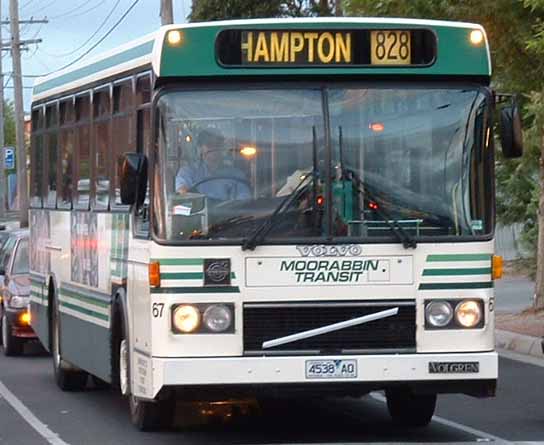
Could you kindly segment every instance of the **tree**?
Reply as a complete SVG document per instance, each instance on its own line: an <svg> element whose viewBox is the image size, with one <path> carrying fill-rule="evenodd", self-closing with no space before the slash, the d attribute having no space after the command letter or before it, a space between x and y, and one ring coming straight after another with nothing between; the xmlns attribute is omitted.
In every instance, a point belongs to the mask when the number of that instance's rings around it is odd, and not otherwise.
<svg viewBox="0 0 544 445"><path fill-rule="evenodd" d="M193 0L191 13L189 17L191 22L203 21L237 19L252 18L285 17L294 17L327 16L333 15L336 3L340 4L340 0L269 0L265 1L259 0Z"/></svg>
<svg viewBox="0 0 544 445"><path fill-rule="evenodd" d="M191 22L200 21L213 20L272 17L279 15L282 0L268 0L264 2L251 0L193 0L190 18Z"/></svg>

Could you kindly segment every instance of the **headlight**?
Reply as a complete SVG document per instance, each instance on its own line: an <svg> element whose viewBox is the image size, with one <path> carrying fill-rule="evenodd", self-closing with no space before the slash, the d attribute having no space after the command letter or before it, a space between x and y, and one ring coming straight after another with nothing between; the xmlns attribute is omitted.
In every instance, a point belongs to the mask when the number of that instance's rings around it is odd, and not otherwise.
<svg viewBox="0 0 544 445"><path fill-rule="evenodd" d="M471 328L477 325L480 321L482 317L482 311L480 305L476 301L470 300L466 300L461 302L456 306L455 311L455 317L458 324L466 328Z"/></svg>
<svg viewBox="0 0 544 445"><path fill-rule="evenodd" d="M201 321L201 317L200 312L195 306L189 305L180 305L175 308L173 312L173 323L175 328L181 332L186 333L190 333L198 329L200 325Z"/></svg>
<svg viewBox="0 0 544 445"><path fill-rule="evenodd" d="M453 311L452 307L449 302L445 301L433 301L426 305L425 311L426 315L426 319L429 324L434 327L443 327L448 325L451 321L453 317Z"/></svg>
<svg viewBox="0 0 544 445"><path fill-rule="evenodd" d="M205 325L210 331L217 332L222 332L228 330L231 325L232 321L232 314L230 309L224 305L216 304L208 307L205 311L203 317L203 321Z"/></svg>
<svg viewBox="0 0 544 445"><path fill-rule="evenodd" d="M26 308L29 302L29 297L23 296L12 296L9 301L9 305L11 308L18 309Z"/></svg>

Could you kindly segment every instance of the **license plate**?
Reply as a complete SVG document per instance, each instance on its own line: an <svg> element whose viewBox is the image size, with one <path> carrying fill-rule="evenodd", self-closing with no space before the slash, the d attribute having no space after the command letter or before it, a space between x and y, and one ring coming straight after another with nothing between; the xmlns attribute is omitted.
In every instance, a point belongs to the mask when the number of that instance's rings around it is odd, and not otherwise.
<svg viewBox="0 0 544 445"><path fill-rule="evenodd" d="M410 31L390 30L382 30L378 31L371 31L371 65L411 65L411 36Z"/></svg>
<svg viewBox="0 0 544 445"><path fill-rule="evenodd" d="M306 360L306 379L324 379L347 378L357 378L357 364L356 360Z"/></svg>

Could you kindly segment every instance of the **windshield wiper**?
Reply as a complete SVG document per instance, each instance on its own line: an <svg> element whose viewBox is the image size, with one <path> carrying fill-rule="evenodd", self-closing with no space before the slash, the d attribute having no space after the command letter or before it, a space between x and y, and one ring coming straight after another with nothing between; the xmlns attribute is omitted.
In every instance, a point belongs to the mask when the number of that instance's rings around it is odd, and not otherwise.
<svg viewBox="0 0 544 445"><path fill-rule="evenodd" d="M351 182L356 184L357 189L362 195L375 202L376 206L372 208L384 221L402 244L405 249L418 247L416 241L402 228L397 220L391 217L389 213L385 211L377 204L380 200L376 199L375 194L370 191L367 184L365 184L355 172L349 169L345 169L344 173Z"/></svg>
<svg viewBox="0 0 544 445"><path fill-rule="evenodd" d="M242 250L254 250L256 247L264 238L272 228L277 216L290 207L292 203L296 201L305 187L308 178L313 178L315 183L315 170L312 170L309 174L305 175L296 186L292 193L285 197L276 208L272 214L260 225L256 229L249 238L245 239L242 244Z"/></svg>

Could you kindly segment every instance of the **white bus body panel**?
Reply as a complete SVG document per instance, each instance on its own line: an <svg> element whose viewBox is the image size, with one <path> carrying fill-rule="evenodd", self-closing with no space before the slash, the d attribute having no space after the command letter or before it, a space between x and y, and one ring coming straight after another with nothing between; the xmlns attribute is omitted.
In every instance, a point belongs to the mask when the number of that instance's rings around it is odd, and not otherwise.
<svg viewBox="0 0 544 445"><path fill-rule="evenodd" d="M294 246L258 246L255 251L244 251L238 246L162 246L150 241L130 241L129 298L133 319L132 368L135 395L144 398L154 397L163 386L171 385L228 383L232 384L309 382L304 377L305 360L328 358L324 356L270 357L243 356L243 303L416 300L416 354L376 354L352 356L342 355L331 357L337 359L356 359L360 369L358 378L352 381L386 381L496 379L498 374L498 360L494 348L493 288L490 268L494 242L447 243L420 243L416 249L405 249L399 244L379 245L375 244L361 245L360 256L305 256ZM203 292L203 279L170 279L161 281L161 294L148 287L146 260L201 259L205 258L229 258L231 262L233 292ZM293 283L292 271L280 270L282 260L333 261L353 258L368 260L378 259L388 265L385 269L386 280L366 278L356 285L349 283ZM171 306L180 303L233 303L235 308L235 332L230 334L174 334L171 325ZM479 329L424 330L424 302L429 299L458 299L481 298L485 306L485 324ZM429 374L429 361L478 361L481 370L474 374ZM161 266L161 273L194 274L203 270L202 265L183 264ZM433 275L423 271L435 268L457 270L467 268L487 271L479 275ZM163 317L152 317L153 303L164 304ZM463 261L463 255L487 255L487 259ZM457 283L475 283L475 288L459 289ZM430 254L443 256L437 264L429 260ZM432 289L435 284L451 285L451 289ZM144 255L146 243L149 248L149 256ZM447 256L457 256L454 261L447 261ZM403 260L403 267L397 266L399 258ZM491 287L480 287L485 282ZM195 287L194 293L186 289Z"/></svg>

